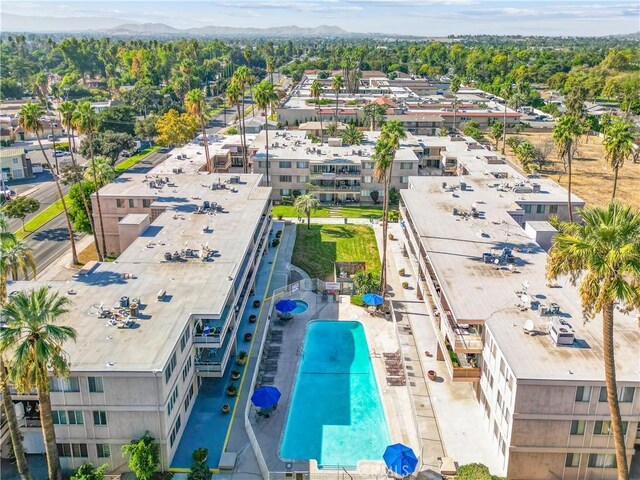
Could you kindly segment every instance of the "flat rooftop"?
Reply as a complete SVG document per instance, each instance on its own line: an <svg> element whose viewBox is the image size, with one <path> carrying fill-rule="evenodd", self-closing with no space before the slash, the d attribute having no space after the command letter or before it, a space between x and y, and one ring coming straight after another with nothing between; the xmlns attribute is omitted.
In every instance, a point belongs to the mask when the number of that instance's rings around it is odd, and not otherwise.
<svg viewBox="0 0 640 480"><path fill-rule="evenodd" d="M78 336L76 343L66 343L65 348L70 357L73 371L150 371L163 368L171 352L191 315L220 317L228 304L234 280L248 251L254 247L254 231L267 205L271 189L259 186L260 175L240 175L240 184L225 184L234 174L190 175L174 175L175 188L164 187L158 194L158 202L164 202L168 207L130 246L115 262L98 264L90 273L65 281L32 282L12 282L8 287L9 292L33 288L45 284L71 300L71 310L61 322L76 329ZM111 310L122 296L140 299L140 312L133 328L119 328L98 317L99 306ZM143 182L144 174L126 176L127 181L104 187L115 195L119 186L127 188L148 188ZM196 212L205 200L222 205L222 211L214 214ZM177 261L165 261L165 253L179 252L187 249L193 250L197 256L183 257ZM226 185L226 189L211 190L210 184L219 182ZM157 293L162 290L166 292L163 300L157 301ZM206 250L211 255L205 262L202 257Z"/></svg>
<svg viewBox="0 0 640 480"><path fill-rule="evenodd" d="M509 213L518 207L523 198L537 202L545 197L566 200L566 190L551 187L552 182L540 180L543 184L541 193L521 194L496 188L499 182L486 176L464 176L468 191L443 189L442 182L458 182L457 177L410 177L410 189L400 191L453 315L459 324L483 320L498 342L517 378L532 379L602 381L604 370L602 359L602 329L600 317L588 322L584 321L578 293L566 278L556 286L548 286L545 278L547 255L524 231ZM616 311L616 358L618 381L637 382L640 374L638 360L640 337L637 327L637 316ZM558 319L567 322L575 331L576 344L572 347L556 346L548 334L531 336L523 333L524 322L531 321L535 330L543 332L552 317L539 315L539 304L549 305L556 302L561 310ZM499 257L505 247L512 249L515 257L514 269L483 262L483 253L492 253ZM516 292L521 290L526 281L529 285L526 294L534 308L520 309L521 297ZM474 207L481 213L478 219L470 215L452 215L454 206L460 212L470 213Z"/></svg>
<svg viewBox="0 0 640 480"><path fill-rule="evenodd" d="M326 142L322 144L312 142L306 131L294 130L269 131L269 162L292 160L308 161L312 163L346 163L359 164L372 161L371 157L374 152L374 148L380 135L380 131L371 131L363 132L364 139L361 145L343 146L331 146ZM401 141L400 149L396 153L395 159L398 161L417 162L418 158L414 152L414 147L418 147L418 142L414 136L408 133L407 138ZM266 159L266 136L264 131L258 134L251 146L251 150L256 152L253 157L256 161Z"/></svg>

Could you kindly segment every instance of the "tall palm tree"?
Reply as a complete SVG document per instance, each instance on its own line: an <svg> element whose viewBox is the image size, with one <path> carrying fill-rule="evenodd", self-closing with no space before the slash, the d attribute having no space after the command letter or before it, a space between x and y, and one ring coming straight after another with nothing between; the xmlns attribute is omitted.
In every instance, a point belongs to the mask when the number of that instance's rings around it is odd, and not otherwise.
<svg viewBox="0 0 640 480"><path fill-rule="evenodd" d="M619 169L623 166L625 161L633 154L634 148L635 131L634 126L631 122L617 117L606 130L603 142L605 149L607 161L614 171L614 179L612 195L612 199L615 199L618 181Z"/></svg>
<svg viewBox="0 0 640 480"><path fill-rule="evenodd" d="M396 153L400 147L400 140L406 138L406 133L404 125L398 121L394 120L386 123L383 127L378 141L375 147L373 158L375 162L374 175L377 181L382 182L384 186L383 217L383 249L382 264L381 287L381 294L384 300L386 294L387 284L387 251L388 235L387 236L388 227L389 194L391 190L392 168Z"/></svg>
<svg viewBox="0 0 640 480"><path fill-rule="evenodd" d="M202 131L207 169L208 173L213 173L214 168L211 162L206 132L206 123L209 113L204 94L201 89L193 89L188 92L185 98L185 106L188 112L195 116L199 121Z"/></svg>
<svg viewBox="0 0 640 480"><path fill-rule="evenodd" d="M243 169L244 173L248 173L248 163L246 143L245 135L245 131L243 127L241 107L241 101L243 93L242 86L236 81L231 81L225 91L226 101L232 108L234 104L237 109L238 124L240 131L241 142L243 153Z"/></svg>
<svg viewBox="0 0 640 480"><path fill-rule="evenodd" d="M312 211L316 210L320 205L319 201L313 194L309 193L307 194L299 195L295 200L294 207L300 215L305 215L307 219L307 226L310 230L310 220Z"/></svg>
<svg viewBox="0 0 640 480"><path fill-rule="evenodd" d="M76 103L71 101L64 101L59 105L58 110L61 120L61 124L64 126L67 133L67 137L70 155L74 171L80 171L76 161L73 148L71 148L71 132L74 128L73 120L73 116L76 110ZM98 245L98 239L93 218L90 207L90 199L87 197L84 189L80 189L82 202L89 220L95 244Z"/></svg>
<svg viewBox="0 0 640 480"><path fill-rule="evenodd" d="M21 107L19 114L20 114L19 123L22 129L29 132L34 132L42 153L51 172L53 172L53 168L49 159L44 149L40 138L40 134L43 130L43 126L40 119L44 114L44 110L42 106L29 102ZM66 203L60 184L59 177L56 172L53 176L60 201L61 201L67 225L68 232L71 245L72 257L73 264L76 265L79 263L77 254L75 238Z"/></svg>
<svg viewBox="0 0 640 480"><path fill-rule="evenodd" d="M372 131L376 130L376 126L380 126L384 123L386 111L387 110L385 106L372 102L365 106L363 110L364 118L370 120L370 130Z"/></svg>
<svg viewBox="0 0 640 480"><path fill-rule="evenodd" d="M104 156L97 156L88 162L88 167L85 173L85 179L88 180L93 181L97 189L104 187L107 184L116 177L116 173L114 167L113 167L109 158Z"/></svg>
<svg viewBox="0 0 640 480"><path fill-rule="evenodd" d="M502 144L502 153L504 156L506 149L506 140L507 132L506 128L507 122L507 110L509 99L512 94L512 87L510 83L503 86L500 90L500 95L504 98L503 113L503 121Z"/></svg>
<svg viewBox="0 0 640 480"><path fill-rule="evenodd" d="M266 71L269 76L271 83L273 83L273 74L275 70L274 69L274 61L273 57L267 57L266 62Z"/></svg>
<svg viewBox="0 0 640 480"><path fill-rule="evenodd" d="M320 142L322 145L323 137L323 120L322 116L321 107L322 83L315 79L310 88L310 94L312 98L316 101L316 108L317 108L320 120Z"/></svg>
<svg viewBox="0 0 640 480"><path fill-rule="evenodd" d="M268 113L269 109L274 107L278 101L279 97L272 83L266 80L264 80L258 84L255 91L255 101L256 107L264 111L265 119L265 137L266 159L266 184L268 187L270 183L269 176L269 141L268 134L269 128Z"/></svg>
<svg viewBox="0 0 640 480"><path fill-rule="evenodd" d="M1 241L0 252L0 269L8 268L11 273L12 280L17 282L20 271L27 280L29 277L29 272L33 273L34 279L36 275L36 264L33 255L32 250L24 240L16 238L11 241ZM4 286L2 287L5 291L2 296L6 295L6 282L3 282Z"/></svg>
<svg viewBox="0 0 640 480"><path fill-rule="evenodd" d="M239 122L241 126L241 130L245 147L245 151L247 146L246 135L245 110L245 91L247 87L253 83L253 78L250 71L247 66L240 66L233 75L232 82L236 82L240 87L240 98L242 113L239 119Z"/></svg>
<svg viewBox="0 0 640 480"><path fill-rule="evenodd" d="M104 232L104 226L100 198L96 169L95 168L93 144L93 135L97 128L98 119L97 114L88 101L86 102L81 102L72 116L72 123L77 131L86 135L89 144L90 160L92 163L93 180L96 187L96 204L98 213L98 217L102 241L100 246L96 241L96 248L99 260L104 261L107 255L106 244L106 238Z"/></svg>
<svg viewBox="0 0 640 480"><path fill-rule="evenodd" d="M30 479L29 467L26 458L12 398L7 374L8 370L2 355L0 353L0 392L2 395L2 402L8 425L15 458L17 467L22 479L26 480ZM8 273L12 270L10 255L5 255L6 251L11 249L13 244L18 241L17 237L12 233L8 231L6 220L0 217L0 305L4 306L7 296ZM33 265L33 273L35 279L35 265ZM34 258L30 254L31 260Z"/></svg>
<svg viewBox="0 0 640 480"><path fill-rule="evenodd" d="M579 282L579 291L583 308L589 317L602 312L603 326L603 349L605 377L619 480L628 480L629 476L622 423L618 401L614 353L614 305L631 310L640 307L640 212L632 210L630 206L623 206L612 201L606 208L588 208L581 211L582 224L574 223L563 224L555 238L547 262L547 275L550 280L566 275L575 286Z"/></svg>
<svg viewBox="0 0 640 480"><path fill-rule="evenodd" d="M335 75L332 80L331 84L336 96L335 111L335 124L337 129L338 119L338 108L339 94L340 90L344 87L344 81L342 75Z"/></svg>
<svg viewBox="0 0 640 480"><path fill-rule="evenodd" d="M563 115L556 124L553 129L553 138L556 144L558 151L558 156L566 161L568 177L568 201L569 219L573 222L573 214L571 201L572 183L572 163L573 157L577 143L582 133L582 125L578 118L572 115Z"/></svg>
<svg viewBox="0 0 640 480"><path fill-rule="evenodd" d="M450 91L454 94L453 109L453 129L455 132L456 126L457 104L457 94L459 90L461 85L461 81L459 77L454 77L450 83Z"/></svg>
<svg viewBox="0 0 640 480"><path fill-rule="evenodd" d="M50 292L48 287L44 286L28 292L18 292L4 308L4 316L7 326L0 331L0 352L11 354L11 368L8 376L19 392L28 392L35 388L38 395L42 428L45 444L49 480L61 480L60 464L52 415L49 388L49 371L55 376L66 376L69 372L69 363L63 348L65 342L76 339L76 332L72 327L56 325L61 316L68 312L70 302L65 296Z"/></svg>

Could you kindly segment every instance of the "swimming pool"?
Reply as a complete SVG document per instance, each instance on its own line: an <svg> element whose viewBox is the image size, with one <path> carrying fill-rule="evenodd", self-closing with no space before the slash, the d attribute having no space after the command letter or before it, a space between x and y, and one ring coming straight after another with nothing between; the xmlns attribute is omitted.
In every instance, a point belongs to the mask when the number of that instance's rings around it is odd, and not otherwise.
<svg viewBox="0 0 640 480"><path fill-rule="evenodd" d="M296 307L291 313L295 315L295 314L299 314L303 313L308 309L308 305L307 302L300 300L294 300L295 304L296 302Z"/></svg>
<svg viewBox="0 0 640 480"><path fill-rule="evenodd" d="M281 447L281 457L287 460L315 459L321 467L334 466L355 467L360 460L380 460L389 441L389 434L362 324L355 321L313 321L308 327Z"/></svg>

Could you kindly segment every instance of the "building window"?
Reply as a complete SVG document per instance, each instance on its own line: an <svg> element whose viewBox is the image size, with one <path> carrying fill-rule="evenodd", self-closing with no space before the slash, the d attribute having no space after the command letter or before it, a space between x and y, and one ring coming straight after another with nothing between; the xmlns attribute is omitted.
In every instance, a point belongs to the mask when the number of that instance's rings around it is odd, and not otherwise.
<svg viewBox="0 0 640 480"><path fill-rule="evenodd" d="M306 183L307 181L307 176L302 175L298 175L297 178L297 182L300 183Z"/></svg>
<svg viewBox="0 0 640 480"><path fill-rule="evenodd" d="M584 435L585 427L585 420L573 420L571 423L571 427L570 434L573 435Z"/></svg>
<svg viewBox="0 0 640 480"><path fill-rule="evenodd" d="M296 167L299 169L305 169L309 167L309 163L307 162L300 162L300 161L296 163Z"/></svg>
<svg viewBox="0 0 640 480"><path fill-rule="evenodd" d="M71 443L72 449L72 453L73 457L78 458L84 458L88 457L88 452L87 445L85 444L81 444L73 443L72 445Z"/></svg>
<svg viewBox="0 0 640 480"><path fill-rule="evenodd" d="M96 444L97 456L99 458L109 458L110 456L110 445L108 444Z"/></svg>
<svg viewBox="0 0 640 480"><path fill-rule="evenodd" d="M151 204L151 200L149 199L144 199L143 198L142 203L143 208L150 208Z"/></svg>
<svg viewBox="0 0 640 480"><path fill-rule="evenodd" d="M170 416L178 397L178 386L176 385L168 401L167 412Z"/></svg>
<svg viewBox="0 0 640 480"><path fill-rule="evenodd" d="M116 199L116 204L117 208L124 208L125 206L125 200L123 199Z"/></svg>
<svg viewBox="0 0 640 480"><path fill-rule="evenodd" d="M55 377L50 377L50 392L78 392L80 391L78 378L76 377L63 378Z"/></svg>
<svg viewBox="0 0 640 480"><path fill-rule="evenodd" d="M581 454L575 453L566 453L565 467L572 468L578 468L580 464L581 458Z"/></svg>
<svg viewBox="0 0 640 480"><path fill-rule="evenodd" d="M291 190L289 189L281 189L280 192L282 197L289 196L291 195Z"/></svg>
<svg viewBox="0 0 640 480"><path fill-rule="evenodd" d="M172 446L175 441L179 431L181 424L181 418L180 414L178 414L174 424L174 426L171 431L169 439L170 441L170 446Z"/></svg>
<svg viewBox="0 0 640 480"><path fill-rule="evenodd" d="M545 205L537 205L536 209L536 213L539 214L544 214L545 212Z"/></svg>
<svg viewBox="0 0 640 480"><path fill-rule="evenodd" d="M185 381L186 379L187 378L192 366L192 361L191 357L189 357L183 368L182 375L182 381Z"/></svg>
<svg viewBox="0 0 640 480"><path fill-rule="evenodd" d="M280 175L279 177L279 181L282 183L291 183L292 181L292 176L290 175Z"/></svg>
<svg viewBox="0 0 640 480"><path fill-rule="evenodd" d="M408 183L408 181L409 177L407 176L401 176L400 179L400 183L404 184Z"/></svg>
<svg viewBox="0 0 640 480"><path fill-rule="evenodd" d="M634 387L619 387L618 390L618 398L619 402L624 403L629 403L633 402L634 395L635 391ZM599 398L599 402L607 402L607 386L602 386L604 387L600 387Z"/></svg>
<svg viewBox="0 0 640 480"><path fill-rule="evenodd" d="M61 444L57 444L58 453L59 457L71 457L71 444L65 443Z"/></svg>
<svg viewBox="0 0 640 480"><path fill-rule="evenodd" d="M590 454L589 457L588 466L594 468L615 468L617 467L615 454Z"/></svg>
<svg viewBox="0 0 640 480"><path fill-rule="evenodd" d="M72 410L67 412L68 420L69 424L72 425L84 425L84 421L83 412L79 411Z"/></svg>
<svg viewBox="0 0 640 480"><path fill-rule="evenodd" d="M53 424L56 425L66 425L67 423L67 418L66 413L67 412L63 411L54 410L52 413Z"/></svg>
<svg viewBox="0 0 640 480"><path fill-rule="evenodd" d="M553 215L557 214L558 210L558 205L550 205L549 208L549 214Z"/></svg>
<svg viewBox="0 0 640 480"><path fill-rule="evenodd" d="M531 213L531 205L526 205L528 204L522 206L522 207L525 213Z"/></svg>
<svg viewBox="0 0 640 480"><path fill-rule="evenodd" d="M102 377L88 377L88 384L89 392L94 393L100 393L104 392L103 379Z"/></svg>
<svg viewBox="0 0 640 480"><path fill-rule="evenodd" d="M589 402L591 397L592 387L590 386L579 386L576 388L576 392L575 401L578 402Z"/></svg>
<svg viewBox="0 0 640 480"><path fill-rule="evenodd" d="M290 161L280 161L279 164L279 168L283 169L287 169L291 168L292 164Z"/></svg>
<svg viewBox="0 0 640 480"><path fill-rule="evenodd" d="M107 424L107 413L104 411L93 411L93 417L94 425L99 426L106 426Z"/></svg>
<svg viewBox="0 0 640 480"><path fill-rule="evenodd" d="M129 208L135 208L136 204L135 206L135 199L129 199L128 204L129 202Z"/></svg>
<svg viewBox="0 0 640 480"><path fill-rule="evenodd" d="M168 383L171 377L172 373L175 368L177 363L176 352L174 352L171 358L165 371L165 382Z"/></svg>
<svg viewBox="0 0 640 480"><path fill-rule="evenodd" d="M188 343L188 342L190 338L190 328L187 328L185 332L182 336L180 342L180 346L181 352L185 350L184 349Z"/></svg>
<svg viewBox="0 0 640 480"><path fill-rule="evenodd" d="M400 162L400 170L403 170L412 169L413 165L413 163L411 162Z"/></svg>
<svg viewBox="0 0 640 480"><path fill-rule="evenodd" d="M19 160L18 158L14 158L13 157L12 162L14 165L18 165L19 164Z"/></svg>
<svg viewBox="0 0 640 480"><path fill-rule="evenodd" d="M258 161L257 164L259 169L266 169L266 161Z"/></svg>
<svg viewBox="0 0 640 480"><path fill-rule="evenodd" d="M594 428L594 435L610 435L612 432L612 426L611 421L595 421ZM628 422L623 420L622 427L623 435L626 435L628 426Z"/></svg>

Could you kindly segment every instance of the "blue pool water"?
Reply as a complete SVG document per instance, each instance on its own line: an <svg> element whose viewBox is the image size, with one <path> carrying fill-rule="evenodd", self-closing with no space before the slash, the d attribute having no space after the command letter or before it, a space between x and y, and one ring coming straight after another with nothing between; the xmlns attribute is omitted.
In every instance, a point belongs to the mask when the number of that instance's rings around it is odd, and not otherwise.
<svg viewBox="0 0 640 480"><path fill-rule="evenodd" d="M315 459L320 466L333 466L356 467L358 460L380 460L389 441L389 435L375 376L363 327L360 322L314 321L309 324L281 447L281 457L287 460Z"/></svg>
<svg viewBox="0 0 640 480"><path fill-rule="evenodd" d="M307 302L300 300L294 300L297 306L296 307L291 313L295 315L295 314L299 314L303 313L308 309L308 305Z"/></svg>

